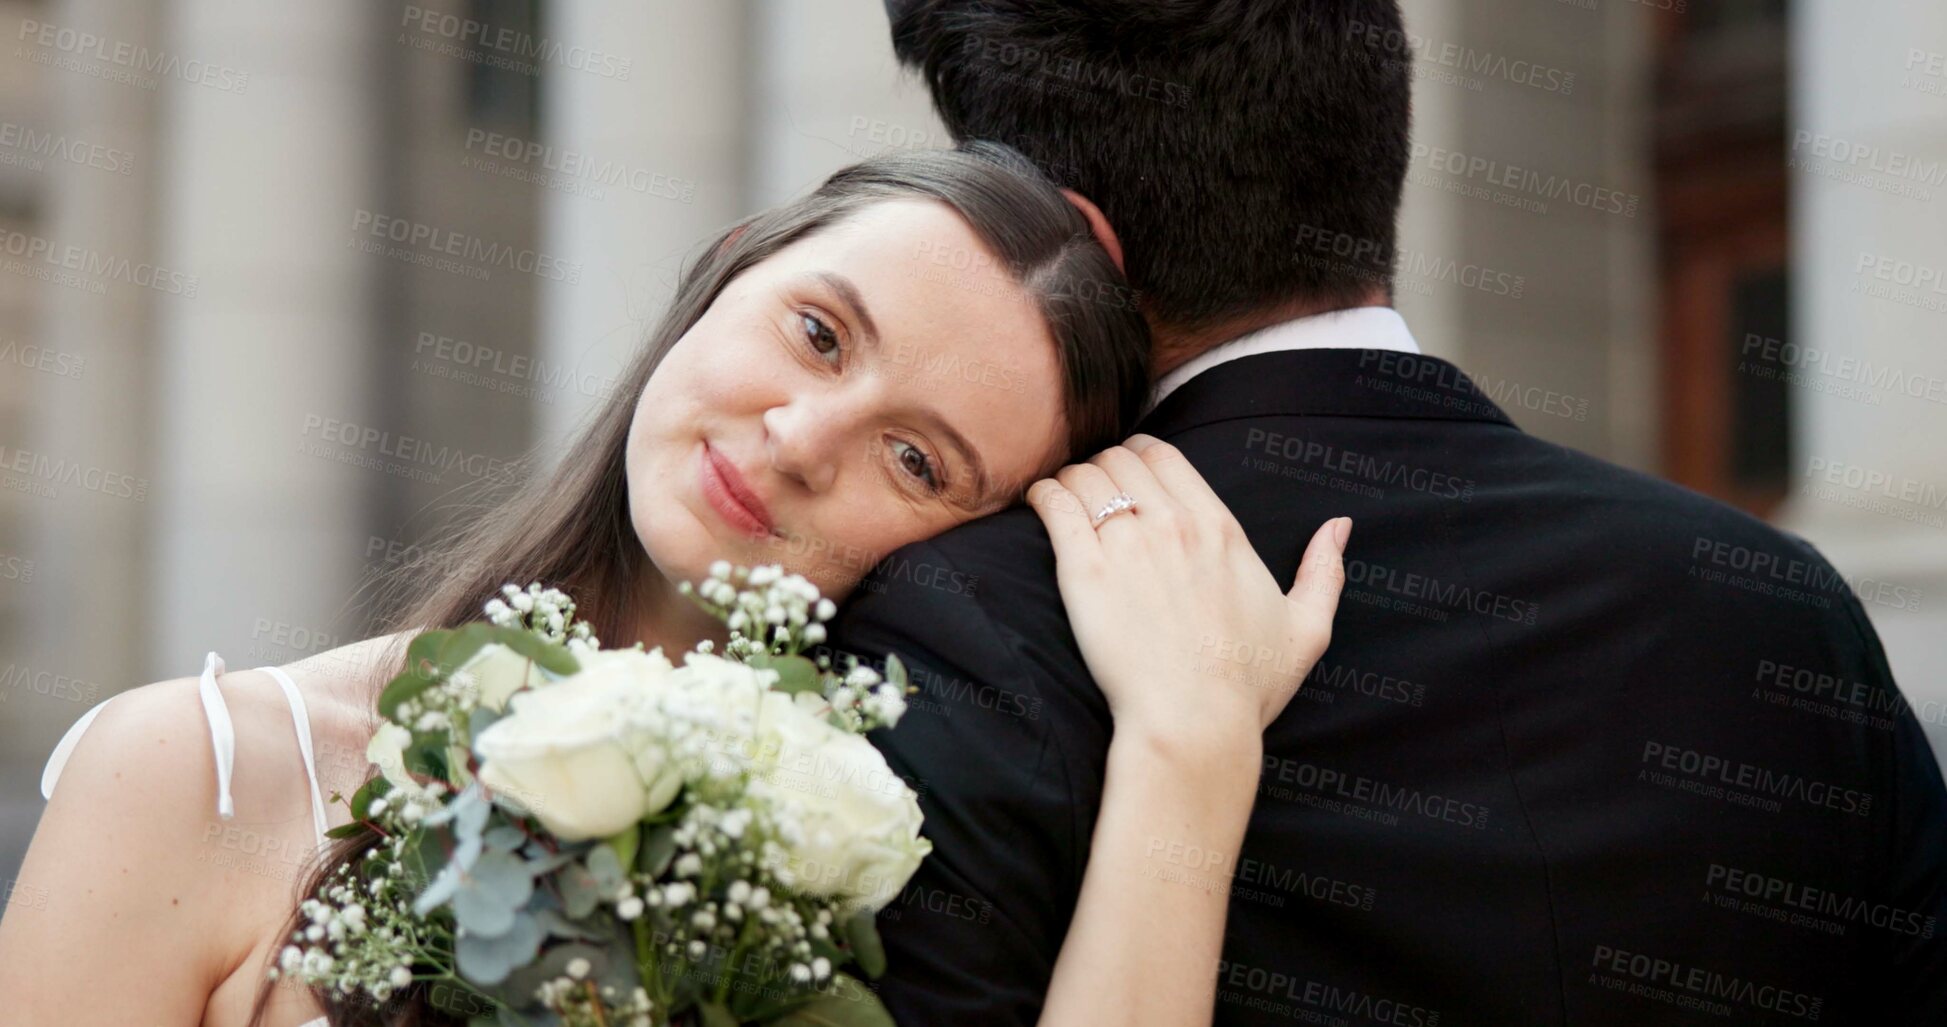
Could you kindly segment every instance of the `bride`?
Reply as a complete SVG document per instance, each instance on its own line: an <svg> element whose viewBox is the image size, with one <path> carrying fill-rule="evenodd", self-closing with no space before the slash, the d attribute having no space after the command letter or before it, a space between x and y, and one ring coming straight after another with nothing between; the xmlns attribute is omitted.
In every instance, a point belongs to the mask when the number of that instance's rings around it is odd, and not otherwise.
<svg viewBox="0 0 1947 1027"><path fill-rule="evenodd" d="M389 633L285 666L230 670L211 652L202 674L138 687L90 710L55 748L42 783L49 800L17 881L49 899L0 920L0 985L11 1023L209 1025L465 1022L426 990L407 989L381 1021L300 987L265 984L300 897L351 847L321 837L349 815L324 797L351 793L365 778L377 686L394 673L413 629L472 621L503 582L543 581L569 592L608 647L642 642L681 652L720 628L674 590L716 561L783 564L840 601L884 554L1025 498L1046 523L1072 628L1116 719L1105 793L1076 913L1055 967L1042 1022L1209 1023L1229 888L1187 886L1150 863L1156 837L1235 854L1255 796L1263 733L1328 643L1349 519L1321 525L1287 594L1260 562L1231 515L1174 447L1143 435L1112 446L1133 425L1147 393L1148 335L1118 272L1081 211L1012 151L977 143L961 150L884 156L839 172L809 197L733 225L689 271L641 355L559 465L454 539L446 555L412 571L416 597ZM1286 677L1247 684L1195 664L1198 641L1213 636L1279 653ZM1135 507L1099 516L1121 494Z"/></svg>

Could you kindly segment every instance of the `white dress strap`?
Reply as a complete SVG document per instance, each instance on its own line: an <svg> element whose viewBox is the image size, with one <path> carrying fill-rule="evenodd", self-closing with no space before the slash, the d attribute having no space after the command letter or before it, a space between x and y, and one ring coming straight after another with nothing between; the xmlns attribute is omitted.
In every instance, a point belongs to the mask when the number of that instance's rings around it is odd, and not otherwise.
<svg viewBox="0 0 1947 1027"><path fill-rule="evenodd" d="M101 711L115 697L111 696L98 703L71 726L54 748L44 766L40 787L44 799L51 801L58 778L86 729Z"/></svg>
<svg viewBox="0 0 1947 1027"><path fill-rule="evenodd" d="M278 667L266 665L260 669L268 673L277 681L284 693L290 707L298 744L309 783L316 832L321 849L330 842L325 836L329 825L315 767L312 735L308 719L308 713L298 687L285 671Z"/></svg>
<svg viewBox="0 0 1947 1027"><path fill-rule="evenodd" d="M210 730L216 770L219 816L224 819L234 818L234 803L231 789L235 759L235 728L216 678L225 672L225 662L214 650L208 653L197 688ZM329 823L317 775L308 713L297 685L280 667L260 667L278 683L286 698L309 785L314 827L320 849L327 847ZM82 735L113 696L94 706L68 729L48 758L41 777L41 794L50 801L59 777Z"/></svg>
<svg viewBox="0 0 1947 1027"><path fill-rule="evenodd" d="M235 815L230 786L234 766L235 740L233 724L214 678L224 672L224 662L215 651L207 653L204 669L199 682L199 693L211 731L217 776L219 816L227 820ZM97 704L71 726L57 744L46 762L41 779L41 791L44 799L51 800L58 779L83 734L106 705L113 700L113 696Z"/></svg>
<svg viewBox="0 0 1947 1027"><path fill-rule="evenodd" d="M216 677L226 672L224 661L215 651L209 651L199 682L199 694L211 732L216 770L218 794L218 815L225 820L234 817L234 805L231 792L235 755L235 735L232 720L217 684Z"/></svg>

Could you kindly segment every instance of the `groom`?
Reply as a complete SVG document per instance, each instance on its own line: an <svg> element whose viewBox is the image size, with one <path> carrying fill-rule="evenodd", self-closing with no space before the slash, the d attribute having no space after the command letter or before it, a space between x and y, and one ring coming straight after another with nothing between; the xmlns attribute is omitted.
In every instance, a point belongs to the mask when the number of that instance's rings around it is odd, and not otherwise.
<svg viewBox="0 0 1947 1027"><path fill-rule="evenodd" d="M1525 434L1451 364L1423 355L1389 300L1395 222L1408 155L1409 69L1358 42L1402 29L1391 0L887 0L897 54L923 73L954 135L1011 143L1094 204L1156 329L1157 401L1139 429L1179 447L1234 511L1273 573L1289 582L1311 531L1340 513L1356 520L1333 645L1266 738L1261 788L1241 853L1145 852L1159 872L1218 878L1232 895L1223 963L1181 970L1218 976L1218 1024L1947 1023L1947 800L1937 766L1857 597L1812 546L1724 505ZM1074 908L1101 793L1111 718L1066 625L1049 543L1034 512L1017 508L891 555L836 626L837 648L904 657L920 690L905 721L878 739L895 768L920 784L933 854L880 920L892 967L881 995L902 1024L1032 1024ZM1213 638L1185 657L1242 679L1277 672L1279 658Z"/></svg>

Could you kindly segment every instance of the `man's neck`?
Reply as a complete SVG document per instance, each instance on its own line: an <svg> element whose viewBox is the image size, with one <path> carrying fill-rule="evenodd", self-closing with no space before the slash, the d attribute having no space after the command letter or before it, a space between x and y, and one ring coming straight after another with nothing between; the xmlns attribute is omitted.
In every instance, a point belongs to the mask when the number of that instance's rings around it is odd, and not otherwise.
<svg viewBox="0 0 1947 1027"><path fill-rule="evenodd" d="M1159 378L1214 347L1271 326L1304 317L1346 309L1390 306L1390 298L1382 291L1374 291L1352 303L1300 300L1208 326L1190 329L1152 322L1153 356L1152 378Z"/></svg>

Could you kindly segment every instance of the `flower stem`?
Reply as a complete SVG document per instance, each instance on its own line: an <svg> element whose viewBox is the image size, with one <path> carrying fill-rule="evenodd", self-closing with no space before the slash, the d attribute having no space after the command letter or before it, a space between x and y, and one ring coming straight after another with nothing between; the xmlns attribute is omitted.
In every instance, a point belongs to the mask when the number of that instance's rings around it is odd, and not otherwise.
<svg viewBox="0 0 1947 1027"><path fill-rule="evenodd" d="M608 1027L608 1021L595 982L590 979L583 982L591 1004L591 1008L598 1027Z"/></svg>

